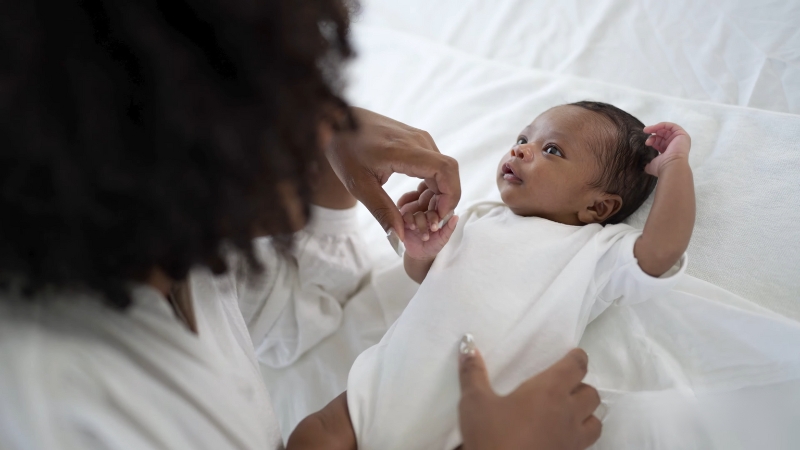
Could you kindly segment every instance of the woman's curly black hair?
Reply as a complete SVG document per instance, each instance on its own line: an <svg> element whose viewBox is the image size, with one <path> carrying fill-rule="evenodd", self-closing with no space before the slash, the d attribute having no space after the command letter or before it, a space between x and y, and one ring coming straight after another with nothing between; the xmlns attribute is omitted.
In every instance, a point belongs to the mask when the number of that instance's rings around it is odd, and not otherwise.
<svg viewBox="0 0 800 450"><path fill-rule="evenodd" d="M319 121L345 117L340 126L354 126L340 93L339 67L351 54L348 36L350 6L341 0L0 0L0 231L0 283L5 289L20 288L29 298L45 289L87 290L101 293L111 305L122 308L129 304L126 282L145 279L156 266L174 280L184 279L193 266L206 266L218 274L227 270L223 247L236 249L254 264L252 237L256 229L278 234L291 231L282 194L287 186L293 186L306 206L309 198L308 171L318 156L317 132Z"/></svg>

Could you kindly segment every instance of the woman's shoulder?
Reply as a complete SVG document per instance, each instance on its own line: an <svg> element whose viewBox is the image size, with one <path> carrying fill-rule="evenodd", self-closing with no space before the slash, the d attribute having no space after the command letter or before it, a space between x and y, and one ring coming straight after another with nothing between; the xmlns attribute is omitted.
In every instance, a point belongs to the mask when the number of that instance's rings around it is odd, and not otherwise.
<svg viewBox="0 0 800 450"><path fill-rule="evenodd" d="M90 337L91 333L79 327L72 327L49 318L44 305L13 301L0 297L0 399L0 416L14 417L16 438L5 434L0 426L0 447L5 448L11 441L11 448L16 444L10 439L21 439L32 448L69 448L73 444L70 431L75 429L83 411L103 411L103 381L97 368L113 360L113 353L108 350L108 343ZM94 403L90 408L81 408L88 402Z"/></svg>
<svg viewBox="0 0 800 450"><path fill-rule="evenodd" d="M87 387L97 385L91 382L92 367L96 365L94 360L101 359L107 361L112 354L109 342L94 335L91 329L67 318L54 317L48 310L49 304L40 304L30 301L9 300L0 296L0 386L7 387L16 385L15 380L25 386L43 391L54 390L61 390L70 384ZM77 311L85 307L79 303L75 307L75 316L86 318L92 314L89 310Z"/></svg>

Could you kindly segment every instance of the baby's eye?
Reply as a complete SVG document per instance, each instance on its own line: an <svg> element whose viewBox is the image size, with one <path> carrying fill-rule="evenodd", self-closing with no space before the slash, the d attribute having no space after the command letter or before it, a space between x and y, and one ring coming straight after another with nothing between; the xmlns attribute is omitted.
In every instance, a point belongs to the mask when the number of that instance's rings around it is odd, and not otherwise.
<svg viewBox="0 0 800 450"><path fill-rule="evenodd" d="M549 146L545 147L546 148L542 151L545 153L551 154L556 156L563 157L563 155L561 151L556 147L552 145Z"/></svg>
<svg viewBox="0 0 800 450"><path fill-rule="evenodd" d="M519 137L517 142L515 143L518 145L522 145L527 143L528 142L526 138L524 137Z"/></svg>

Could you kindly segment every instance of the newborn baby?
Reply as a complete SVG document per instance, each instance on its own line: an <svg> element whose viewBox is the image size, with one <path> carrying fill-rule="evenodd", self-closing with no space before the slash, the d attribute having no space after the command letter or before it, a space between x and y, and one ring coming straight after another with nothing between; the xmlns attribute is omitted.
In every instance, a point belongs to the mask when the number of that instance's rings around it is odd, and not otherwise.
<svg viewBox="0 0 800 450"><path fill-rule="evenodd" d="M670 288L686 266L685 251L689 243L695 216L694 188L688 160L691 139L681 127L667 122L647 127L631 115L609 104L581 102L548 109L521 131L510 151L503 154L497 170L497 183L503 203L478 203L442 225L435 211L436 197L423 182L418 190L404 195L398 202L406 224L404 265L408 275L422 285L405 310L379 343L364 352L356 360L349 375L347 397L351 420L360 449L453 449L461 443L457 422L458 387L456 353L461 336L470 332L481 348L494 389L502 396L514 390L520 383L551 365L577 344L587 324L611 305L644 301ZM655 200L643 231L620 223L640 207L656 187Z"/></svg>

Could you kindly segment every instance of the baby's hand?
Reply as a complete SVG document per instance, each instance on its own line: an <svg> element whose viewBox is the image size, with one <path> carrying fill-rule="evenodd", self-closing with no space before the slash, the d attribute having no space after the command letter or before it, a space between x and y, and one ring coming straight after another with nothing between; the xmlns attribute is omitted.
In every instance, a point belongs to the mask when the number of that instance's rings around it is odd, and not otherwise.
<svg viewBox="0 0 800 450"><path fill-rule="evenodd" d="M432 259L437 255L448 241L454 230L458 220L457 216L452 217L446 224L441 225L441 219L436 211L436 196L423 181L416 191L409 192L403 195L397 203L403 218L406 230L404 243L406 248L406 255L415 259Z"/></svg>
<svg viewBox="0 0 800 450"><path fill-rule="evenodd" d="M658 177L663 169L668 166L674 161L684 158L688 163L688 156L691 145L691 139L687 132L677 124L667 122L663 122L655 125L645 127L643 131L651 135L644 144L655 148L660 154L645 167L645 171L649 174Z"/></svg>

